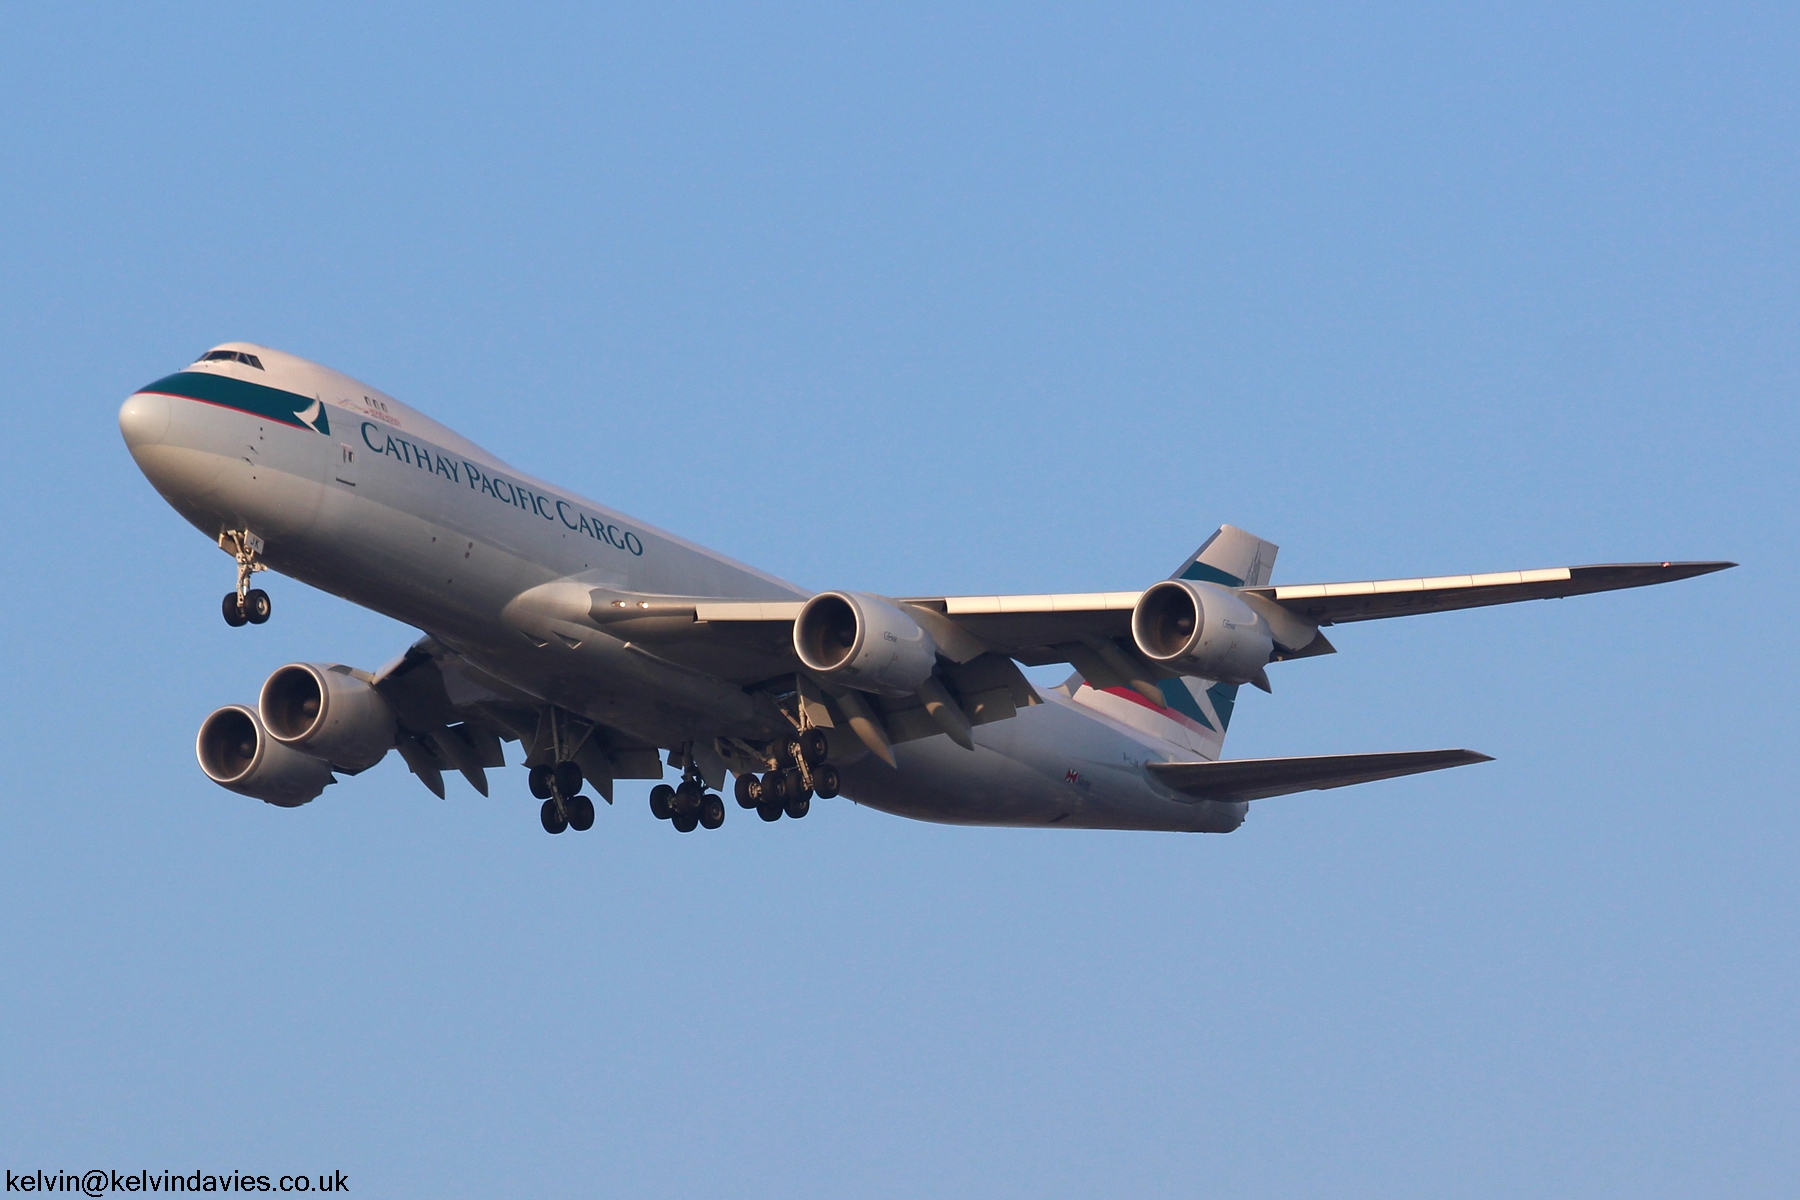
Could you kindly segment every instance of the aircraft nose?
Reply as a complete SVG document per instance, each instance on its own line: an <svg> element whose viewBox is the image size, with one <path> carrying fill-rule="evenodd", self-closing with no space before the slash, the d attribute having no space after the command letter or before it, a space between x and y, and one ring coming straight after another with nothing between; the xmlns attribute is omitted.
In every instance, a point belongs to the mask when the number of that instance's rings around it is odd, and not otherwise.
<svg viewBox="0 0 1800 1200"><path fill-rule="evenodd" d="M170 399L163 395L140 393L127 398L120 411L119 420L121 432L128 447L134 450L159 444L167 434L170 423Z"/></svg>

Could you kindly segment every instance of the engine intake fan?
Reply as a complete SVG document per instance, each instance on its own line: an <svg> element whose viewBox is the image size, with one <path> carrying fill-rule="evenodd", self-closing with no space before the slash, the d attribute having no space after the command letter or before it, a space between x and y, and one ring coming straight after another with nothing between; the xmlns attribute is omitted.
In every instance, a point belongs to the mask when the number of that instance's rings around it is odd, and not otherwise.
<svg viewBox="0 0 1800 1200"><path fill-rule="evenodd" d="M201 768L212 781L229 790L282 807L296 807L309 802L335 781L330 764L271 738L256 711L240 704L217 709L202 723L195 748Z"/></svg>

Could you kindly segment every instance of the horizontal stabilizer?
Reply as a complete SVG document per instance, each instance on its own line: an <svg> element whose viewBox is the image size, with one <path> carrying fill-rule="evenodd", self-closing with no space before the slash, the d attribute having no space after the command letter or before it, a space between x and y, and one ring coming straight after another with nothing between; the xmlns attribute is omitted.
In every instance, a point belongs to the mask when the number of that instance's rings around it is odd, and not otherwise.
<svg viewBox="0 0 1800 1200"><path fill-rule="evenodd" d="M1493 760L1489 756L1463 748L1440 750L1147 764L1154 777L1170 787L1198 800L1247 801L1311 790L1322 790Z"/></svg>

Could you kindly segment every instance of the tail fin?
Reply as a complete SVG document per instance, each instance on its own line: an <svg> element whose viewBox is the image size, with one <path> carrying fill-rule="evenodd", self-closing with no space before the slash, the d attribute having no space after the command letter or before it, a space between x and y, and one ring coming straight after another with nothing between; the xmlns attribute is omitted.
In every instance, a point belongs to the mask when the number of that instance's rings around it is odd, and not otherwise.
<svg viewBox="0 0 1800 1200"><path fill-rule="evenodd" d="M1074 699L1121 722L1207 760L1219 759L1239 686L1192 677L1160 681L1166 704L1159 707L1129 688L1094 689L1077 675L1067 685ZM1234 587L1260 587L1268 585L1279 547L1232 525L1221 525L1170 577L1203 581Z"/></svg>
<svg viewBox="0 0 1800 1200"><path fill-rule="evenodd" d="M1229 524L1220 526L1169 578L1214 582L1233 587L1262 587L1268 585L1279 547Z"/></svg>

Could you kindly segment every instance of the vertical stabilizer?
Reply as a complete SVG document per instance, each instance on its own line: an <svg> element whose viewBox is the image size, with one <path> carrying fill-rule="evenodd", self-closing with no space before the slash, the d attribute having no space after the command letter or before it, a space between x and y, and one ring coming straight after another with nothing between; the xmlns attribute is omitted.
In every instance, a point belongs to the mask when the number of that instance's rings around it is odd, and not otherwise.
<svg viewBox="0 0 1800 1200"><path fill-rule="evenodd" d="M1171 578L1212 582L1231 587L1263 587L1269 583L1278 550L1277 546L1229 524L1220 527L1172 574Z"/></svg>
<svg viewBox="0 0 1800 1200"><path fill-rule="evenodd" d="M1239 686L1193 677L1160 680L1166 704L1158 707L1129 687L1095 689L1079 676L1069 680L1069 690L1076 701L1172 746L1180 753L1214 761L1220 757ZM1233 587L1260 587L1268 585L1279 547L1232 525L1221 525L1170 577L1207 582Z"/></svg>

